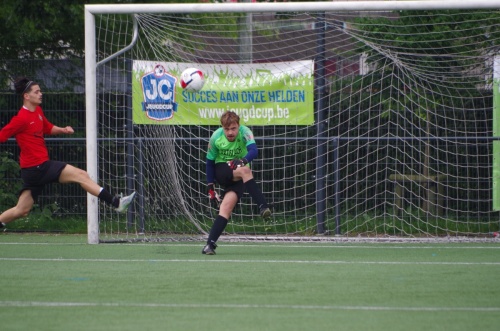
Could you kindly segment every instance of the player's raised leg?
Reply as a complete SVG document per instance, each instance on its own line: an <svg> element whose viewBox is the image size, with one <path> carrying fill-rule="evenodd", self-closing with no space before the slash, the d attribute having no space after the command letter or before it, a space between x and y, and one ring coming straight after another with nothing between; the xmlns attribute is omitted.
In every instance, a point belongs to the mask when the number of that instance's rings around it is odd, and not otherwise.
<svg viewBox="0 0 500 331"><path fill-rule="evenodd" d="M259 208L260 215L264 218L269 218L272 214L270 209L264 196L261 190L257 184L253 176L252 172L250 168L246 166L236 168L233 173L235 180L243 179L244 184L245 188L255 202Z"/></svg>
<svg viewBox="0 0 500 331"><path fill-rule="evenodd" d="M122 213L126 211L132 202L135 196L135 192L134 192L128 196L119 197L111 195L109 191L99 185L91 179L87 172L71 165L66 165L59 178L59 183L78 183L84 190L111 205L115 208L116 211Z"/></svg>

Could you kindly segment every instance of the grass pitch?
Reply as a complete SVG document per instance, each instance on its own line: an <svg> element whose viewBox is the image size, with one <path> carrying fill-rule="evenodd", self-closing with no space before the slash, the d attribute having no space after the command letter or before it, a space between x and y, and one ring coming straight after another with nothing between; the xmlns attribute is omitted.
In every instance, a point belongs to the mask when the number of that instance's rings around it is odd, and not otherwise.
<svg viewBox="0 0 500 331"><path fill-rule="evenodd" d="M500 272L500 242L468 243L369 243L365 244L337 243L228 243L221 241L216 256L201 255L203 242L87 245L85 236L72 235L0 234L0 330L121 330L264 330L268 331L289 330L427 330L497 330L500 323L500 290L497 285Z"/></svg>

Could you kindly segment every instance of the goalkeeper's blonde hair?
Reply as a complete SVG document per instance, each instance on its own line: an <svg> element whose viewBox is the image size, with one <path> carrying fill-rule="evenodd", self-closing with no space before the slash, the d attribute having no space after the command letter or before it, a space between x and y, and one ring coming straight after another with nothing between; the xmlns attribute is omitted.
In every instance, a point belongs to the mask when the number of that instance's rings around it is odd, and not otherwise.
<svg viewBox="0 0 500 331"><path fill-rule="evenodd" d="M240 118L235 112L231 111L227 111L221 116L220 120L222 127L226 127L234 123L238 124L239 125Z"/></svg>

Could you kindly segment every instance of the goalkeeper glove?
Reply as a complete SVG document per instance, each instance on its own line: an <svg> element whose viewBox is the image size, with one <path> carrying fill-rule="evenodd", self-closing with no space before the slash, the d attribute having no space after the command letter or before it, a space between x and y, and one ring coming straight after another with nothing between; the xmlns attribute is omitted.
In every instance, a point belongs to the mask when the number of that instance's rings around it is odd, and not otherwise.
<svg viewBox="0 0 500 331"><path fill-rule="evenodd" d="M234 159L230 161L227 162L227 163L231 170L235 170L240 167L244 166L249 162L244 158L240 159Z"/></svg>
<svg viewBox="0 0 500 331"><path fill-rule="evenodd" d="M210 202L215 208L218 208L221 201L219 194L215 191L214 184L208 184L208 190Z"/></svg>

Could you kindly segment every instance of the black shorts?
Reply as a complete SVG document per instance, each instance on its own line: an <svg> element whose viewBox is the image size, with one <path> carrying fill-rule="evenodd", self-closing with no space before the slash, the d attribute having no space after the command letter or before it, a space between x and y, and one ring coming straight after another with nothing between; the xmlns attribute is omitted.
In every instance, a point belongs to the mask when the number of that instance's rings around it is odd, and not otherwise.
<svg viewBox="0 0 500 331"><path fill-rule="evenodd" d="M222 198L226 192L231 191L235 192L238 197L238 201L242 197L245 191L244 184L242 180L237 181L233 181L233 172L227 164L228 163L222 162L224 163L217 163L215 166L215 178L217 182L223 187Z"/></svg>
<svg viewBox="0 0 500 331"><path fill-rule="evenodd" d="M38 197L41 193L45 185L59 181L60 174L67 164L63 162L50 160L45 162L40 165L28 168L21 169L21 177L23 180L23 186L20 192L20 194L25 190L30 190L33 199L36 203Z"/></svg>

